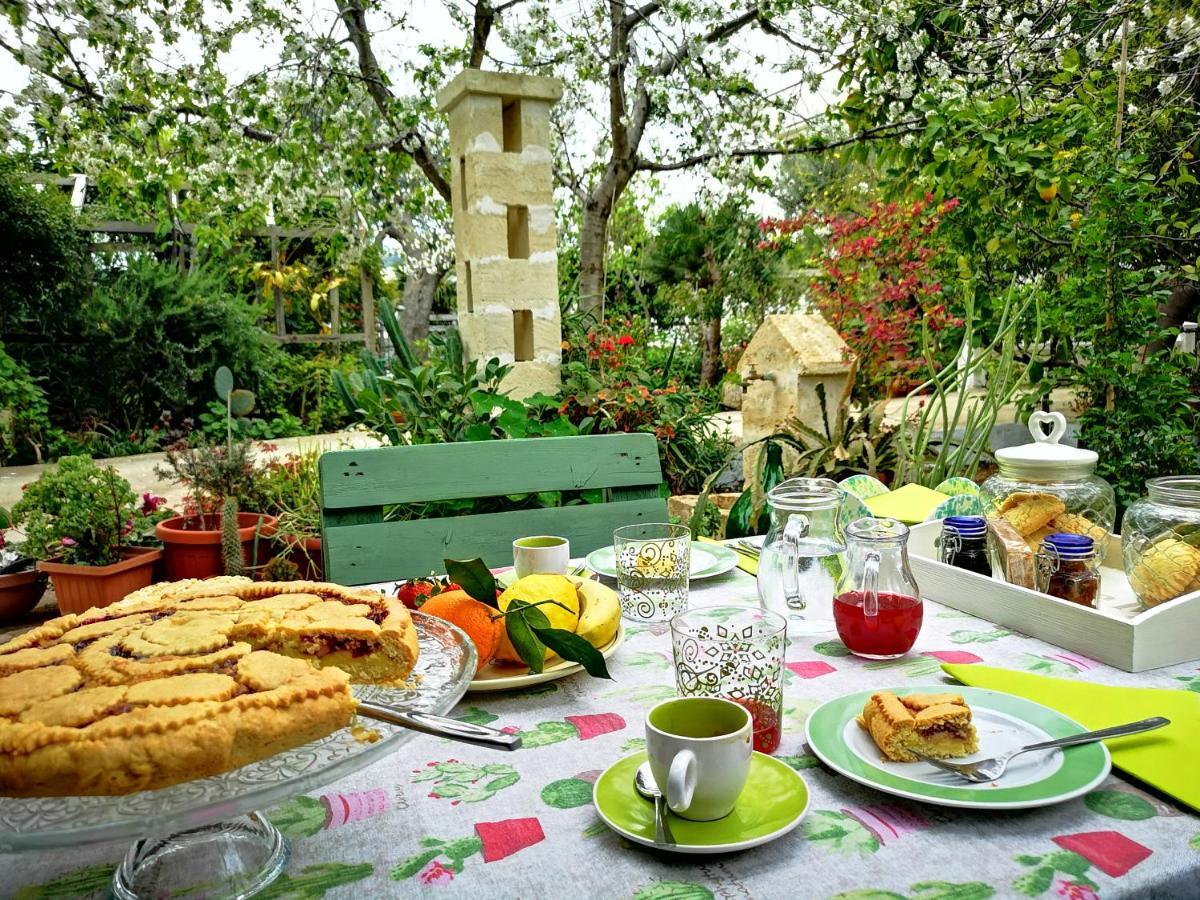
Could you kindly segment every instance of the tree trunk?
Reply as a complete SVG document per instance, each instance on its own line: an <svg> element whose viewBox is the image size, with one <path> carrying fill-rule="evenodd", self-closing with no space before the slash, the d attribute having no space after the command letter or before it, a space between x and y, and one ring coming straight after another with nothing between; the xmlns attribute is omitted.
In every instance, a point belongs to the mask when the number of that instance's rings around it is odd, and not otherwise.
<svg viewBox="0 0 1200 900"><path fill-rule="evenodd" d="M710 240L705 246L704 255L710 286L702 306L702 350L700 380L701 386L715 386L722 376L720 356L722 335L721 331L723 311L723 280L721 271L716 259L713 245ZM707 223L702 217L701 222L707 228Z"/></svg>
<svg viewBox="0 0 1200 900"><path fill-rule="evenodd" d="M579 242L578 307L581 312L592 312L598 321L603 321L606 280L605 265L607 246L607 225L611 210L611 205L589 201L584 202Z"/></svg>
<svg viewBox="0 0 1200 900"><path fill-rule="evenodd" d="M422 340L428 337L429 329L429 320L437 289L448 269L440 268L434 270L420 269L408 272L402 294L403 311L400 324L409 342Z"/></svg>
<svg viewBox="0 0 1200 900"><path fill-rule="evenodd" d="M720 381L723 373L720 359L722 336L721 330L722 326L721 311L719 307L710 317L705 319L702 324L702 351L700 377L700 386L714 386Z"/></svg>

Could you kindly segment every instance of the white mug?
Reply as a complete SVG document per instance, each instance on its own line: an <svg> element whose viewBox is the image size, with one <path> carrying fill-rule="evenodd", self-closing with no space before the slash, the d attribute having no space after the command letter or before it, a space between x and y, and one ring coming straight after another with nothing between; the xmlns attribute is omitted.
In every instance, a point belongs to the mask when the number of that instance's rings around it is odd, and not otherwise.
<svg viewBox="0 0 1200 900"><path fill-rule="evenodd" d="M562 537L542 535L520 538L513 541L513 559L515 574L519 579L531 574L564 574L570 569L570 548L569 541Z"/></svg>
<svg viewBox="0 0 1200 900"><path fill-rule="evenodd" d="M696 821L712 821L728 815L733 809L748 777L752 748L752 720L749 711L732 701L713 697L685 697L666 700L653 707L647 714L645 724L647 752L652 771L670 809L680 817Z"/></svg>

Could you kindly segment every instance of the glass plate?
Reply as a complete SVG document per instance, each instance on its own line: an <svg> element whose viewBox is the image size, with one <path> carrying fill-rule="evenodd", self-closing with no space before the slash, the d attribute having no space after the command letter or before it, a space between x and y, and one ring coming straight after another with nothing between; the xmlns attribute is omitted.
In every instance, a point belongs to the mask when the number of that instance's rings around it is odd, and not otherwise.
<svg viewBox="0 0 1200 900"><path fill-rule="evenodd" d="M0 852L24 849L66 847L92 842L137 838L188 829L263 808L322 786L383 758L414 736L417 732L380 722L368 721L363 724L379 732L382 739L370 744L355 739L346 727L320 739L220 775L130 795L38 798L0 798ZM476 670L476 651L466 634L448 622L420 613L413 613L421 652L408 688L361 685L353 687L356 697L404 710L446 714L460 700Z"/></svg>

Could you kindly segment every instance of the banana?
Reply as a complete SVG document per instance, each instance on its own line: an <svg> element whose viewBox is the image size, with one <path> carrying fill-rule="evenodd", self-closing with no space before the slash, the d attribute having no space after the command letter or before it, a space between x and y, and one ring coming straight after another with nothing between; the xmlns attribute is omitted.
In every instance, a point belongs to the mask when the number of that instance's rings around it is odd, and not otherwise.
<svg viewBox="0 0 1200 900"><path fill-rule="evenodd" d="M611 589L597 581L573 576L569 576L576 586L582 602L576 633L597 648L602 648L611 642L617 632L621 616L621 610L617 594Z"/></svg>

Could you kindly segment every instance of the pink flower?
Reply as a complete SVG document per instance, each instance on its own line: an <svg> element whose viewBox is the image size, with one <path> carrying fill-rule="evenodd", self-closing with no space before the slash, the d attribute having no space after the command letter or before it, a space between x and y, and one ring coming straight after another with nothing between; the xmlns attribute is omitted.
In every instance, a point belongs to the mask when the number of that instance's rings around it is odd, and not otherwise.
<svg viewBox="0 0 1200 900"><path fill-rule="evenodd" d="M165 502L165 498L156 496L148 492L144 492L142 496L142 502L141 511L143 515L150 515L157 511L158 507Z"/></svg>
<svg viewBox="0 0 1200 900"><path fill-rule="evenodd" d="M73 538L69 537L63 537L60 542L63 546L67 547L71 547L76 546L77 542Z"/></svg>
<svg viewBox="0 0 1200 900"><path fill-rule="evenodd" d="M440 862L436 860L432 860L420 871L418 877L422 884L448 884L453 881L454 873Z"/></svg>
<svg viewBox="0 0 1200 900"><path fill-rule="evenodd" d="M1058 883L1056 890L1056 894L1069 900L1098 900L1098 895L1091 886L1064 880Z"/></svg>

